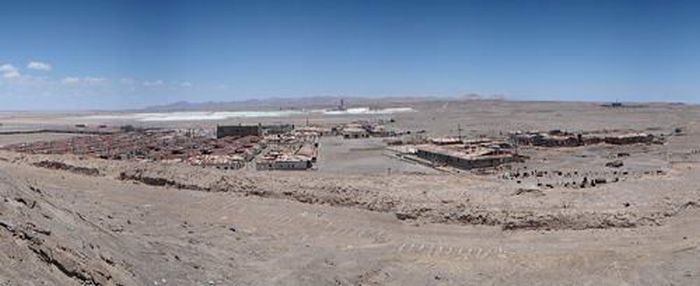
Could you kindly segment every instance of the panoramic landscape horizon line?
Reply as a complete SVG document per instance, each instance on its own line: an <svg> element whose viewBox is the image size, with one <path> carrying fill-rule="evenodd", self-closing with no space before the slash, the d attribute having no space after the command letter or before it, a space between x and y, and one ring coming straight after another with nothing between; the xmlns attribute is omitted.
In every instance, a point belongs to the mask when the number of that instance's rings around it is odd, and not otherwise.
<svg viewBox="0 0 700 286"><path fill-rule="evenodd" d="M648 104L678 104L692 106L700 105L700 102L688 101L660 101L656 100L652 101L634 101L626 100L622 101L614 100L607 101L595 100L571 99L520 99L502 96L487 96L475 98L470 95L466 96L387 96L377 97L355 96L321 96L299 97L274 97L259 99L245 99L226 101L176 101L161 105L150 105L141 107L129 108L105 109L93 109L89 108L81 109L52 109L48 108L28 109L3 109L0 106L0 112L54 112L58 113L71 112L141 112L165 109L169 111L203 111L202 109L198 109L197 105L216 104L227 104L231 105L240 104L244 104L239 106L234 106L224 109L217 109L212 111L234 110L237 108L258 108L262 107L273 108L272 103L279 100L285 100L283 108L292 108L316 105L323 106L324 104L305 103L298 104L310 99L330 99L335 100L344 99L350 102L353 107L352 100L361 100L366 105L373 100L375 104L385 104L385 101L408 99L414 101L472 101L476 102L493 101L516 103L534 103L538 102L547 103L577 103L600 104L622 103L634 106ZM191 107L177 108L169 109L170 105L182 104L191 105ZM331 102L324 105L327 106L332 106Z"/></svg>

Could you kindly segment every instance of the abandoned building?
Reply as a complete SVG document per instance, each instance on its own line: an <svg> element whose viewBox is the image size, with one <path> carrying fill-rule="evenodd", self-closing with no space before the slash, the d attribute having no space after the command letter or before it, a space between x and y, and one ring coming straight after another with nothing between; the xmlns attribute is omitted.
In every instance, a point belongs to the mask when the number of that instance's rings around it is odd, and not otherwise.
<svg viewBox="0 0 700 286"><path fill-rule="evenodd" d="M216 130L216 138L231 137L256 136L262 136L262 129L260 125L235 125L223 126L217 125Z"/></svg>
<svg viewBox="0 0 700 286"><path fill-rule="evenodd" d="M651 134L643 133L629 133L623 134L604 136L588 135L583 135L582 138L586 145L603 143L615 145L622 145L642 143L648 144L653 143L660 139Z"/></svg>
<svg viewBox="0 0 700 286"><path fill-rule="evenodd" d="M393 131L389 130L383 125L372 125L374 126L370 126L366 129L371 136L376 137L389 137L397 135Z"/></svg>
<svg viewBox="0 0 700 286"><path fill-rule="evenodd" d="M658 142L662 140L652 134L633 132L627 132L623 133L617 132L610 133L606 132L573 133L559 130L554 130L547 132L535 132L537 131L525 132L518 131L510 134L510 139L512 143L519 145L525 145L545 147L572 147L605 143L615 145L621 145L643 143L648 144Z"/></svg>
<svg viewBox="0 0 700 286"><path fill-rule="evenodd" d="M194 166L213 167L219 169L230 170L234 170L239 169L245 166L246 160L247 159L240 155L197 155L186 159L187 163Z"/></svg>
<svg viewBox="0 0 700 286"><path fill-rule="evenodd" d="M316 141L315 143L309 142L305 142L298 150L295 155L300 155L305 157L310 158L311 162L316 162L318 155L318 144Z"/></svg>
<svg viewBox="0 0 700 286"><path fill-rule="evenodd" d="M272 125L260 125L261 130L263 135L286 134L291 132L294 130L295 126L291 124L274 124Z"/></svg>
<svg viewBox="0 0 700 286"><path fill-rule="evenodd" d="M50 141L41 141L30 143L24 143L5 146L3 149L32 154L75 154L110 160L133 160L170 163L178 163L182 162L198 166L228 169L236 169L252 159L266 147L266 143L256 136L236 137L227 137L216 139L212 138L210 130L188 130L158 130L127 132L92 136L82 136Z"/></svg>
<svg viewBox="0 0 700 286"><path fill-rule="evenodd" d="M437 138L430 138L429 141L431 144L438 145L448 145L459 144L463 143L462 139L453 137L441 137Z"/></svg>
<svg viewBox="0 0 700 286"><path fill-rule="evenodd" d="M334 134L333 129L319 126L299 126L301 127L296 127L294 130L295 135L300 136L317 136L315 137L329 136Z"/></svg>
<svg viewBox="0 0 700 286"><path fill-rule="evenodd" d="M256 170L306 170L312 168L318 157L318 137L314 132L313 134L293 132L289 133L273 135L265 135L265 141L270 147L265 154L259 157L256 161Z"/></svg>
<svg viewBox="0 0 700 286"><path fill-rule="evenodd" d="M393 137L411 134L413 131L398 131L386 126L384 122L395 122L393 121L388 121L379 119L370 121L366 120L358 120L351 123L340 125L335 128L331 128L330 133L333 134L340 134L346 139L351 139L375 137Z"/></svg>
<svg viewBox="0 0 700 286"><path fill-rule="evenodd" d="M425 144L416 146L415 151L415 155L420 158L431 162L436 165L443 165L466 170L481 168L486 168L495 167L506 163L523 161L524 157L517 154L509 143L483 139L466 141L465 143L458 142L453 144Z"/></svg>
<svg viewBox="0 0 700 286"><path fill-rule="evenodd" d="M342 129L341 133L345 139L349 139L368 138L370 135L368 131L363 128L359 127L346 127Z"/></svg>
<svg viewBox="0 0 700 286"><path fill-rule="evenodd" d="M581 134L575 134L557 130L553 130L548 132L520 132L520 131L511 133L510 138L513 143L519 145L526 145L548 147L572 147L584 145Z"/></svg>
<svg viewBox="0 0 700 286"><path fill-rule="evenodd" d="M256 170L262 171L267 170L306 170L312 168L313 164L312 163L311 158L305 156L299 155L287 155L282 153L276 152L270 152L264 156L256 162Z"/></svg>
<svg viewBox="0 0 700 286"><path fill-rule="evenodd" d="M259 125L229 125L225 126L217 125L216 132L217 138L230 137L258 136L280 134L284 134L290 132L294 129L294 125L288 124L266 125L257 124Z"/></svg>

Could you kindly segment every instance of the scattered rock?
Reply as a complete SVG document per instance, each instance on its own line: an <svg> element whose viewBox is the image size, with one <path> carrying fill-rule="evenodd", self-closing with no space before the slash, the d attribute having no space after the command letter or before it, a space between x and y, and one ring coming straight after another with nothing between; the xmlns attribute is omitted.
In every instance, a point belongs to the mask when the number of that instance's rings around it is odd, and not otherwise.
<svg viewBox="0 0 700 286"><path fill-rule="evenodd" d="M541 189L537 188L519 188L512 194L516 196L519 195L528 194L532 195L536 197L540 197L545 195L543 191Z"/></svg>
<svg viewBox="0 0 700 286"><path fill-rule="evenodd" d="M619 160L615 160L615 161L608 162L604 165L607 167L614 168L619 168L623 166L625 166L624 165L623 161Z"/></svg>
<svg viewBox="0 0 700 286"><path fill-rule="evenodd" d="M406 220L410 219L413 220L417 218L416 214L410 213L396 212L395 214L398 219L401 220Z"/></svg>

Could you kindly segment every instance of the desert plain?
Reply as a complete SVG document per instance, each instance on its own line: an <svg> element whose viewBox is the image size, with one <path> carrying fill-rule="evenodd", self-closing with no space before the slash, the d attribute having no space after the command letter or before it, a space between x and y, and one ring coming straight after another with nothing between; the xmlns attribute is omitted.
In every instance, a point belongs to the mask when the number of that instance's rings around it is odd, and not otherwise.
<svg viewBox="0 0 700 286"><path fill-rule="evenodd" d="M523 102L499 100L427 100L419 101L384 101L373 103L376 108L401 108L401 112L355 112L262 115L206 119L148 120L122 112L0 112L0 285L529 285L700 285L700 107L686 104L654 103L615 107L583 102ZM624 130L652 134L659 140L652 144L600 144L562 147L518 146L516 151L528 159L483 169L455 170L398 157L386 137L349 139L332 135L318 138L318 157L312 169L301 171L261 171L249 165L233 170L153 160L114 160L73 152L54 153L18 152L16 146L41 142L72 142L73 138L103 136L94 134L49 132L23 133L34 130L72 130L79 126L131 126L144 129L213 130L220 125L292 124L296 126L343 124L358 121L382 121L387 129L414 131L409 137L440 138L444 137L509 139L511 132L561 130L576 132Z"/></svg>

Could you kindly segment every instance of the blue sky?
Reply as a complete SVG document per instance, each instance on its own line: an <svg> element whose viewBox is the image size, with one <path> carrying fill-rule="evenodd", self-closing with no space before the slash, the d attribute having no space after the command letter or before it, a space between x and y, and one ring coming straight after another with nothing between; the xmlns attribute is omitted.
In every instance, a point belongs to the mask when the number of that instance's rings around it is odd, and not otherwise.
<svg viewBox="0 0 700 286"><path fill-rule="evenodd" d="M456 96L464 94L503 95L511 99L661 101L700 102L700 4L689 1L333 1L3 1L0 10L0 109L120 109L182 101L227 101L257 98L320 96L329 95L378 97L383 96Z"/></svg>

